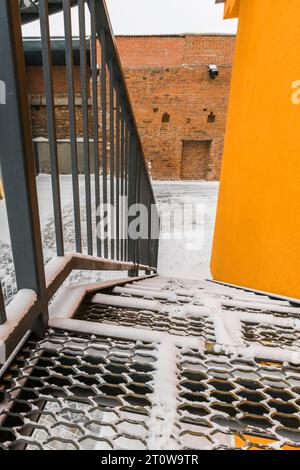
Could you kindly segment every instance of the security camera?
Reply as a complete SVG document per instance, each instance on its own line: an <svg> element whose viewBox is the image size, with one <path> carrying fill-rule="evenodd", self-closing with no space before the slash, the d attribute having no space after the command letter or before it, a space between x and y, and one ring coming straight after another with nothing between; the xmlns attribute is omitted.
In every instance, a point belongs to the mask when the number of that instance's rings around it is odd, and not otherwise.
<svg viewBox="0 0 300 470"><path fill-rule="evenodd" d="M215 79L219 74L219 70L217 65L213 64L210 64L208 67L208 69L209 75L211 79Z"/></svg>

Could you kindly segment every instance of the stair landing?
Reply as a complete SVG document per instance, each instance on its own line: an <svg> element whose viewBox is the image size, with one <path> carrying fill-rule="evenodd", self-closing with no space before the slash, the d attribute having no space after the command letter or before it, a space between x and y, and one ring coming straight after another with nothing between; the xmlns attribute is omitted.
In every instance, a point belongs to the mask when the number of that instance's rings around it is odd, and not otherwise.
<svg viewBox="0 0 300 470"><path fill-rule="evenodd" d="M217 449L300 449L300 310L286 302L205 281L192 281L163 278L159 276L88 294L71 318L52 320L51 327L42 341L29 339L5 373L0 382L0 448L5 449Z"/></svg>

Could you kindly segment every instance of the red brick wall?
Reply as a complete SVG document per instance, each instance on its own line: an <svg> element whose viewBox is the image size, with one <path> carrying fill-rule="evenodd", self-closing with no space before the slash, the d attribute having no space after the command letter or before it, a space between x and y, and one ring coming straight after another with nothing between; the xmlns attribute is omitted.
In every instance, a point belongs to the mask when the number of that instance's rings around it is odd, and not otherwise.
<svg viewBox="0 0 300 470"><path fill-rule="evenodd" d="M152 176L156 179L180 179L182 172L181 164L189 159L182 159L183 140L190 141L204 139L212 139L206 179L210 180L219 179L224 139L225 126L235 40L235 36L213 36L187 35L175 37L117 37L117 43L136 117L146 157L150 162ZM219 77L214 80L209 79L207 68L208 64L217 64L219 68ZM169 122L163 122L163 115L169 114Z"/></svg>
<svg viewBox="0 0 300 470"><path fill-rule="evenodd" d="M126 37L119 36L116 39L119 52L121 56L122 64L124 68L141 67L164 67L181 66L184 53L185 41L185 37L162 37L158 36L148 37Z"/></svg>
<svg viewBox="0 0 300 470"><path fill-rule="evenodd" d="M146 157L149 162L152 176L156 179L180 179L182 175L194 174L197 179L204 173L207 180L219 179L223 146L235 37L229 36L186 35L165 37L117 37L117 43ZM28 86L31 97L32 121L34 137L47 137L47 125L45 105L42 67L27 67ZM57 135L59 139L69 139L69 116L67 102L65 67L53 67L57 125ZM207 158L207 166L205 171L192 172L181 167L189 164L189 157L183 158L183 141L197 141L205 139L211 140L210 152ZM76 110L78 135L82 137L82 125L80 79L79 67L74 67L75 88L77 100ZM214 80L209 79L207 68L209 64L216 64L219 68L219 77ZM92 110L90 105L90 134L92 137ZM191 167L200 157L194 154L191 163ZM195 152L199 146L195 145Z"/></svg>
<svg viewBox="0 0 300 470"><path fill-rule="evenodd" d="M207 179L207 175L209 170L208 163L209 165L209 158L211 147L211 141L203 140L205 141L192 141L184 141L182 149L181 170L181 180L191 180L196 179L203 180Z"/></svg>
<svg viewBox="0 0 300 470"><path fill-rule="evenodd" d="M28 90L30 95L39 95L44 94L44 82L43 78L42 67L31 66L27 66L26 70L27 74ZM66 75L66 70L64 66L52 66L53 77L54 91L56 95L65 96L67 88ZM74 79L75 93L79 95L81 91L80 78L80 70L79 66L75 66L73 71Z"/></svg>
<svg viewBox="0 0 300 470"><path fill-rule="evenodd" d="M32 128L34 137L48 137L44 84L42 67L27 66L27 85L31 100L31 106ZM53 83L55 98L56 121L57 127L57 139L70 139L69 115L67 95L66 71L64 66L53 66ZM83 137L83 125L81 101L81 92L80 69L77 65L73 70L76 107L75 105L76 117L77 133L79 137ZM89 110L89 119L90 135L92 135L92 109L90 105Z"/></svg>

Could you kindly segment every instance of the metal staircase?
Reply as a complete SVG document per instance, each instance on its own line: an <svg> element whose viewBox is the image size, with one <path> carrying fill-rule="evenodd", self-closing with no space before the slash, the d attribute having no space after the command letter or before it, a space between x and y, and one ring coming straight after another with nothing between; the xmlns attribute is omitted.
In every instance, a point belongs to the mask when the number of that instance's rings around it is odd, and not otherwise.
<svg viewBox="0 0 300 470"><path fill-rule="evenodd" d="M18 293L10 305L5 307L0 284L0 446L2 450L75 449L181 449L300 449L300 310L286 302L205 281L194 281L157 277L159 217L138 131L104 2L100 0L88 0L91 16L91 88L87 80L85 17L85 0L71 1L23 0L19 4L10 0L0 0L0 42L8 47L0 47L0 72L8 87L8 104L0 109L0 154ZM36 20L41 22L41 40L45 83L57 256L44 267L32 143L21 24ZM49 23L49 15L61 10L64 17L72 166L75 253L66 253L59 178ZM84 133L85 184L84 215L86 230L82 230L77 158L70 8L78 3L81 30L80 39L81 92ZM90 285L65 286L65 281L74 270L129 271L129 278ZM140 202L148 209L148 238L133 239L127 232L133 217L126 210ZM114 201L117 205L109 220L112 236L98 237L95 228L101 219L92 206ZM92 137L95 173L91 175L89 145ZM89 125L88 99L92 100L92 132ZM126 196L127 209L119 202ZM81 241L86 236L87 254ZM91 177L94 178L94 195L91 190Z"/></svg>
<svg viewBox="0 0 300 470"><path fill-rule="evenodd" d="M67 291L63 292L51 310L50 329L41 341L29 339L4 374L0 384L1 409L0 446L4 449L103 449L163 449L241 449L246 450L269 449L300 450L299 415L300 368L300 327L299 310L284 302L203 281L191 281L153 277L141 280L127 280L87 292L72 315L67 310ZM240 328L232 329L233 320Z"/></svg>

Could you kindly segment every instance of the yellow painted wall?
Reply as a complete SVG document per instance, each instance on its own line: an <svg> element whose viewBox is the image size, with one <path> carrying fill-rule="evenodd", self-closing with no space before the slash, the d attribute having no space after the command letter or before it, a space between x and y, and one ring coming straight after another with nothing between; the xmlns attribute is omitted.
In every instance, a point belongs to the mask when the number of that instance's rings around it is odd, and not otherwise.
<svg viewBox="0 0 300 470"><path fill-rule="evenodd" d="M239 14L240 0L225 0L224 16L226 19L239 17L238 16Z"/></svg>
<svg viewBox="0 0 300 470"><path fill-rule="evenodd" d="M300 298L300 103L299 83L291 84L300 79L300 0L240 0L239 11L239 24L224 152L218 209L211 264L213 279L289 297Z"/></svg>

